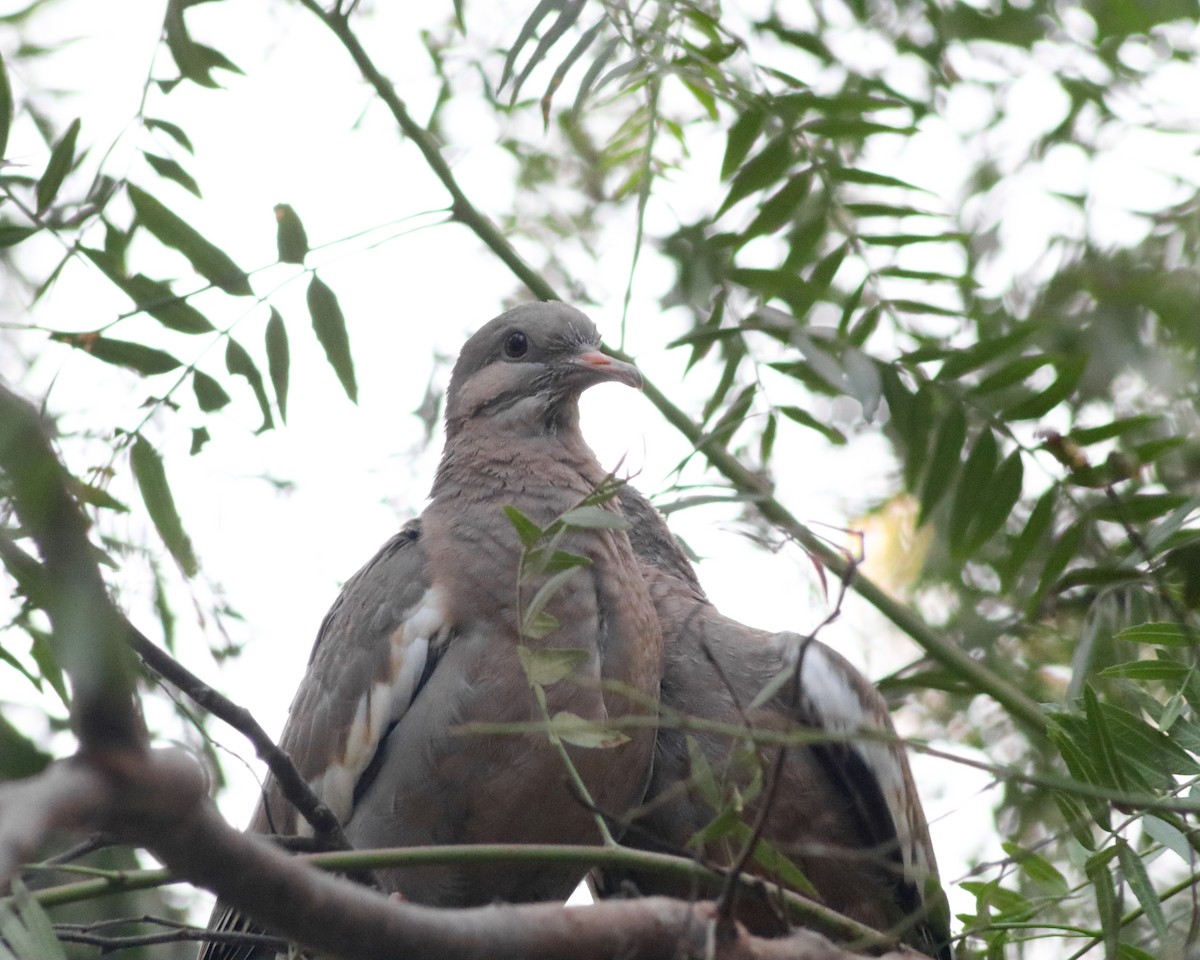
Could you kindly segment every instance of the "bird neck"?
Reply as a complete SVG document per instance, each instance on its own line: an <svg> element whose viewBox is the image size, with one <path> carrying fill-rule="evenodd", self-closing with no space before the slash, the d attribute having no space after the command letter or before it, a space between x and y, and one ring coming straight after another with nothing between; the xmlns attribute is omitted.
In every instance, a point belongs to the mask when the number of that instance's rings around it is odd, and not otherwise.
<svg viewBox="0 0 1200 960"><path fill-rule="evenodd" d="M558 418L550 420L504 416L473 417L448 426L447 439L431 493L432 499L473 499L484 492L515 497L510 502L519 501L521 492L540 487L547 490L558 489L566 502L564 510L590 492L606 475L579 429L577 408L572 403Z"/></svg>

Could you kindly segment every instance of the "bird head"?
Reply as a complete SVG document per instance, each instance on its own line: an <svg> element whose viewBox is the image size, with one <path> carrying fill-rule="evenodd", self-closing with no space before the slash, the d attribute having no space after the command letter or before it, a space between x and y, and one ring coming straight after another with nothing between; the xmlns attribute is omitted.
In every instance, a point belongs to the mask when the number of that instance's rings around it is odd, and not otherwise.
<svg viewBox="0 0 1200 960"><path fill-rule="evenodd" d="M447 435L452 436L470 421L486 417L493 428L555 432L578 424L578 398L585 389L600 382L615 381L640 389L643 379L635 366L600 352L600 335L591 320L581 312L560 302L538 302L521 305L489 321L466 342L454 367L447 395L446 413Z"/></svg>

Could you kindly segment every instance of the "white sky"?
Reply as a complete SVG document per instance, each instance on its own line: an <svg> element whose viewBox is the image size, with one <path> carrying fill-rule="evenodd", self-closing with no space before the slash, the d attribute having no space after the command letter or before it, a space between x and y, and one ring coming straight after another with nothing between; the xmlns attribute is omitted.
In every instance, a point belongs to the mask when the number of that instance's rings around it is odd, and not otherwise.
<svg viewBox="0 0 1200 960"><path fill-rule="evenodd" d="M195 608L177 583L171 596L180 616L180 656L194 671L252 710L271 733L279 730L320 619L342 583L399 524L422 508L441 440L418 454L423 429L415 416L437 355L452 357L468 333L496 313L517 285L466 230L455 226L417 229L402 225L312 255L347 315L360 392L358 406L349 404L309 332L302 270L282 265L254 274L252 284L285 315L293 353L288 426L254 437L259 415L247 388L223 375L223 342L169 335L163 344L186 362L198 357L236 400L209 424L214 437L200 457L189 458L186 426L198 424L189 384L182 389L183 413L155 416L147 434L165 454L176 498L203 565ZM117 144L104 169L148 188L251 271L275 260L273 204L286 201L299 212L314 247L440 207L445 195L353 70L345 53L312 17L291 3L202 4L187 12L193 37L216 46L246 70L246 78L217 73L227 89L209 92L185 83L168 96L151 89L145 114L181 123L197 146L196 159L174 152L205 190L202 205L151 174L137 149L171 149L133 124L165 3L127 0L117 18L112 4L60 2L32 39L53 44L70 35L81 38L37 68L18 68L12 78L18 92L47 83L72 93L52 106L60 130L77 114L85 118L80 142L96 145L84 166L90 173L108 143ZM1160 205L1169 185L1153 168L1186 171L1195 162L1194 139L1172 153L1159 137L1148 154L1145 143L1117 143L1099 164L1065 152L1014 177L1002 198L1009 255L995 271L995 284L1047 268L1045 239L1057 230L1079 231L1078 214L1045 194L1105 182L1122 185L1096 201L1112 208L1096 219L1105 241L1145 228L1127 210ZM774 554L754 548L735 531L735 510L711 506L672 517L672 524L702 556L701 578L720 608L759 627L806 631L824 616L809 561L793 546ZM814 433L781 423L778 447L780 498L801 518L844 526L893 488L892 465L883 441L870 433L846 451L832 449ZM67 436L138 425L146 390L115 370L29 333L11 338L22 353L39 357L19 385L31 398L45 395ZM584 396L584 430L605 465L624 459L648 494L661 490L687 447L639 394L611 384ZM986 830L993 800L977 774L914 756L945 878L960 878L970 860L999 852ZM931 187L934 205L949 209L981 108L979 89L963 87L913 139L896 143L875 167ZM686 327L656 305L671 277L649 249L634 289L627 345L648 377L693 413L710 387L708 372L682 378L687 352L661 349ZM499 147L491 115L466 99L447 110L448 158L468 195L497 216L511 208L513 162ZM419 118L436 92L416 31L440 26L445 10L382 3L361 36ZM129 305L95 270L75 260L29 319L51 329L88 330L109 322ZM593 263L569 243L560 252L600 304L587 308L611 342L616 342L633 230L628 217L611 223L603 256ZM1061 105L1044 99L1049 74L1032 71L1007 93L1011 118L986 137L1005 167L1021 167L1024 144L1056 121ZM876 677L906 661L913 649L860 603L822 636ZM689 187L716 169L724 141L693 141L692 176L664 189L648 211L651 236L710 204ZM196 301L220 326L238 320L235 336L266 366L260 344L267 308L208 294ZM246 619L226 623L246 653L221 667L209 658L200 617L217 591ZM144 631L155 637L144 566L132 557L119 581L122 598ZM48 153L25 116L12 131L8 155L38 174ZM222 808L234 822L245 822L253 803L253 779L232 762ZM155 276L186 273L180 261L141 238L131 261ZM76 471L103 462L105 443L66 442ZM1174 77L1163 85L1163 113L1183 117L1180 92L1200 85ZM27 265L51 263L58 250L41 237L21 252ZM520 13L480 30L499 48L511 38ZM985 56L953 64L963 77L996 69ZM157 324L138 318L112 332L132 340ZM111 489L121 499L134 500L123 459ZM220 741L249 757L238 735L216 726ZM15 356L0 354L0 375L16 373ZM154 76L174 73L161 49ZM485 11L467 5L468 25L474 29ZM130 522L116 528L136 541L144 534ZM10 53L15 37L0 31L0 52ZM15 710L13 722L33 722L33 712ZM169 374L153 381L158 391L174 381ZM0 0L0 14L25 4Z"/></svg>

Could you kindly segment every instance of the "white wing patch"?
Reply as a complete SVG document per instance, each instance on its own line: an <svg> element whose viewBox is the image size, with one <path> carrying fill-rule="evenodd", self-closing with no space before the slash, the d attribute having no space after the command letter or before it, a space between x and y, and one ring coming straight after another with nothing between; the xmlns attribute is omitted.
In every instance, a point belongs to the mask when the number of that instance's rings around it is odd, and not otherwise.
<svg viewBox="0 0 1200 960"><path fill-rule="evenodd" d="M841 661L833 659L821 643L809 643L802 661L802 688L809 707L821 727L840 734L851 734L860 730L876 730L895 736L885 714L872 709L874 705L864 703L861 695L847 675L847 668ZM916 798L910 797L899 751L900 745L869 739L850 739L849 744L861 757L877 781L893 821L902 858L905 878L921 890L924 879L931 874L928 856L922 845L915 842L910 817ZM789 658L794 662L802 646L795 646L789 652Z"/></svg>
<svg viewBox="0 0 1200 960"><path fill-rule="evenodd" d="M427 664L430 647L448 632L441 592L435 587L430 587L400 625L389 636L390 649L389 680L373 683L359 699L340 761L335 761L308 784L342 822L347 822L352 811L355 786L374 756L380 741L391 724L401 719L411 703ZM301 835L311 835L311 827L305 822L298 824Z"/></svg>

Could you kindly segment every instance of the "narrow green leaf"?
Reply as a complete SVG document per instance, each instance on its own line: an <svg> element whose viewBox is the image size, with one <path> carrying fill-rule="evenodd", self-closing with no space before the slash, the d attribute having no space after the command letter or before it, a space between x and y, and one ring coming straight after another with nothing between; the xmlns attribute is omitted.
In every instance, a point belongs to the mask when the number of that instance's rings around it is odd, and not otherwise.
<svg viewBox="0 0 1200 960"><path fill-rule="evenodd" d="M1003 365L998 369L984 378L972 389L972 393L980 396L1001 390L1021 382L1038 370L1054 362L1053 358L1045 355L1019 357Z"/></svg>
<svg viewBox="0 0 1200 960"><path fill-rule="evenodd" d="M786 856L761 837L756 844L753 853L753 859L771 875L793 889L816 899L820 899L820 894L802 871Z"/></svg>
<svg viewBox="0 0 1200 960"><path fill-rule="evenodd" d="M334 292L314 274L307 290L307 301L314 330L330 364L333 368L347 395L352 402L357 402L357 387L344 316Z"/></svg>
<svg viewBox="0 0 1200 960"><path fill-rule="evenodd" d="M197 369L193 371L193 389L200 409L205 412L211 412L221 409L230 402L231 398L214 378Z"/></svg>
<svg viewBox="0 0 1200 960"><path fill-rule="evenodd" d="M149 442L139 435L132 446L130 456L135 480L153 523L165 545L186 577L194 577L198 571L198 565L191 542L185 532L170 489L160 455Z"/></svg>
<svg viewBox="0 0 1200 960"><path fill-rule="evenodd" d="M783 133L770 140L757 155L742 166L733 178L729 190L716 215L718 217L742 199L759 190L767 189L779 180L791 165L794 158L790 136Z"/></svg>
<svg viewBox="0 0 1200 960"><path fill-rule="evenodd" d="M1095 520L1128 523L1142 523L1164 515L1188 502L1190 497L1180 494L1135 494L1119 497L1117 502L1106 501L1096 504L1090 513Z"/></svg>
<svg viewBox="0 0 1200 960"><path fill-rule="evenodd" d="M777 432L778 419L776 413L772 412L768 416L767 422L760 437L759 446L759 461L765 466L769 464L772 455Z"/></svg>
<svg viewBox="0 0 1200 960"><path fill-rule="evenodd" d="M1056 380L1043 391L1009 406L1004 412L1008 420L1036 419L1043 416L1073 393L1087 365L1087 358L1083 356L1073 356L1055 363L1059 373Z"/></svg>
<svg viewBox="0 0 1200 960"><path fill-rule="evenodd" d="M1126 776L1126 771L1120 759L1109 728L1106 722L1099 700L1090 684L1085 684L1083 694L1084 698L1085 716L1093 761L1105 785L1127 790L1129 786Z"/></svg>
<svg viewBox="0 0 1200 960"><path fill-rule="evenodd" d="M1191 668L1169 660L1136 660L1113 665L1102 670L1099 675L1103 677L1113 677L1141 681L1181 681L1190 674Z"/></svg>
<svg viewBox="0 0 1200 960"><path fill-rule="evenodd" d="M38 747L0 714L0 780L13 780L33 776L43 771L49 764L53 758ZM14 659L13 662L26 676L30 676ZM0 655L5 655L6 651L0 650Z"/></svg>
<svg viewBox="0 0 1200 960"><path fill-rule="evenodd" d="M830 167L829 172L838 181L876 186L897 187L909 191L918 191L929 194L929 191L894 177L865 170L843 167Z"/></svg>
<svg viewBox="0 0 1200 960"><path fill-rule="evenodd" d="M619 513L600 506L581 506L564 513L561 518L562 522L568 527L585 529L598 529L625 530L629 528L629 521Z"/></svg>
<svg viewBox="0 0 1200 960"><path fill-rule="evenodd" d="M721 180L728 180L740 166L761 133L765 123L765 113L761 110L753 108L743 111L729 130L720 174Z"/></svg>
<svg viewBox="0 0 1200 960"><path fill-rule="evenodd" d="M996 473L988 496L978 509L966 543L966 554L971 555L1002 529L1020 498L1023 486L1023 462L1021 451L1017 448L1004 460Z"/></svg>
<svg viewBox="0 0 1200 960"><path fill-rule="evenodd" d="M1049 861L1040 855L1011 842L1003 842L1002 846L1007 854L1016 862L1023 873L1049 895L1060 898L1069 895L1069 885L1062 873Z"/></svg>
<svg viewBox="0 0 1200 960"><path fill-rule="evenodd" d="M1075 523L1063 530L1047 557L1036 591L1030 601L1029 610L1033 611L1051 585L1055 583L1069 562L1075 558L1085 535L1089 528L1085 523Z"/></svg>
<svg viewBox="0 0 1200 960"><path fill-rule="evenodd" d="M74 162L76 140L81 126L81 120L76 118L53 148L46 167L38 183L36 191L37 211L39 215L44 214L52 204L66 175L70 170Z"/></svg>
<svg viewBox="0 0 1200 960"><path fill-rule="evenodd" d="M943 380L957 379L967 373L980 368L1009 351L1019 346L1032 336L1037 329L1036 324L1023 324L1011 333L997 337L988 337L965 349L956 351L947 358L938 373L937 378ZM1018 358L1018 361L1029 358Z"/></svg>
<svg viewBox="0 0 1200 960"><path fill-rule="evenodd" d="M586 749L606 749L619 746L629 741L629 737L620 731L606 729L595 721L590 721L566 711L560 711L551 717L551 730L563 742Z"/></svg>
<svg viewBox="0 0 1200 960"><path fill-rule="evenodd" d="M952 554L961 558L964 552L968 529L978 512L988 501L993 493L991 489L998 456L998 445L990 427L985 427L976 440L967 458L961 478L955 490L949 521L949 538Z"/></svg>
<svg viewBox="0 0 1200 960"><path fill-rule="evenodd" d="M510 505L504 505L503 510L515 530L523 546L528 549L544 536L543 530L534 523L516 508Z"/></svg>
<svg viewBox="0 0 1200 960"><path fill-rule="evenodd" d="M189 138L183 129L174 123L154 118L147 118L143 123L148 130L158 129L165 133L190 154L194 154L194 148Z"/></svg>
<svg viewBox="0 0 1200 960"><path fill-rule="evenodd" d="M837 446L847 444L847 438L840 430L819 420L813 415L798 407L791 405L779 407L779 412L794 422L820 433Z"/></svg>
<svg viewBox="0 0 1200 960"><path fill-rule="evenodd" d="M13 118L14 104L6 66L3 57L0 55L0 160L5 160L7 144Z"/></svg>
<svg viewBox="0 0 1200 960"><path fill-rule="evenodd" d="M42 229L37 226L24 226L7 223L0 223L0 248L15 246Z"/></svg>
<svg viewBox="0 0 1200 960"><path fill-rule="evenodd" d="M307 234L301 221L291 206L287 204L278 204L273 208L277 221L277 246L279 261L286 263L303 264L309 249Z"/></svg>
<svg viewBox="0 0 1200 960"><path fill-rule="evenodd" d="M556 550L551 553L544 566L544 572L552 573L571 568L591 565L592 561L587 557L561 550Z"/></svg>
<svg viewBox="0 0 1200 960"><path fill-rule="evenodd" d="M1019 574L1033 551L1044 539L1053 522L1055 504L1057 499L1058 489L1052 485L1039 499L1020 533L1012 544L1007 557L1000 565L999 571L1006 590L1011 588L1012 583Z"/></svg>
<svg viewBox="0 0 1200 960"><path fill-rule="evenodd" d="M161 374L178 368L182 363L167 352L138 343L107 338L93 333L80 334L52 333L51 339L82 350L97 359L110 364L125 366L145 375Z"/></svg>
<svg viewBox="0 0 1200 960"><path fill-rule="evenodd" d="M1097 427L1072 429L1066 436L1078 446L1085 446L1121 436L1127 433L1136 431L1144 427L1160 422L1161 418L1155 415L1146 414L1125 418L1121 418Z"/></svg>
<svg viewBox="0 0 1200 960"><path fill-rule="evenodd" d="M559 628L560 624L554 617L544 611L539 611L535 617L528 619L524 626L523 634L527 639L538 640L542 639Z"/></svg>
<svg viewBox="0 0 1200 960"><path fill-rule="evenodd" d="M1118 838L1116 842L1118 860L1127 883L1137 898L1152 926L1161 948L1166 948L1169 942L1168 925L1159 897L1146 871L1145 865L1139 855L1122 839Z"/></svg>
<svg viewBox="0 0 1200 960"><path fill-rule="evenodd" d="M578 571L578 567L569 567L551 575L535 594L523 613L523 622L528 623L535 623L547 605L553 598Z"/></svg>
<svg viewBox="0 0 1200 960"><path fill-rule="evenodd" d="M524 645L518 645L517 650L518 658L530 683L544 686L551 686L566 677L577 666L587 661L589 653L585 648L551 648L533 649Z"/></svg>
<svg viewBox="0 0 1200 960"><path fill-rule="evenodd" d="M926 466L924 483L920 497L921 505L919 524L923 524L929 517L957 476L962 451L966 437L966 421L961 406L956 402L946 414L939 427L932 454Z"/></svg>
<svg viewBox="0 0 1200 960"><path fill-rule="evenodd" d="M268 372L275 394L282 421L286 424L287 416L287 401L289 385L290 355L289 343L283 319L278 310L272 307L265 333L265 342L268 364Z"/></svg>
<svg viewBox="0 0 1200 960"><path fill-rule="evenodd" d="M777 191L760 206L758 214L742 234L743 242L755 237L773 233L794 219L811 186L812 180L811 172L805 171L794 175Z"/></svg>
<svg viewBox="0 0 1200 960"><path fill-rule="evenodd" d="M196 180L175 160L143 151L144 156L148 163L158 175L175 182L196 196L201 197L201 191Z"/></svg>
<svg viewBox="0 0 1200 960"><path fill-rule="evenodd" d="M189 261L197 272L212 284L232 295L252 295L253 291L246 275L229 256L207 240L189 224L172 212L155 198L137 186L129 184L128 192L139 222L165 245L181 252Z"/></svg>
<svg viewBox="0 0 1200 960"><path fill-rule="evenodd" d="M96 485L79 481L73 485L73 493L79 501L98 508L109 509L126 514L130 509L105 489Z"/></svg>
<svg viewBox="0 0 1200 960"><path fill-rule="evenodd" d="M192 440L189 451L189 456L195 456L201 451L203 447L211 438L210 434L206 427L201 426L197 428L192 428Z"/></svg>
<svg viewBox="0 0 1200 960"><path fill-rule="evenodd" d="M849 248L846 242L837 247L830 253L821 259L814 268L809 279L810 291L811 296L815 299L821 298L832 283L844 259Z"/></svg>
<svg viewBox="0 0 1200 960"><path fill-rule="evenodd" d="M228 373L245 378L253 391L263 417L263 422L258 429L258 433L271 429L274 425L269 403L261 374L247 351L231 337L227 343L225 358Z"/></svg>
<svg viewBox="0 0 1200 960"><path fill-rule="evenodd" d="M1177 623L1159 622L1148 622L1121 630L1116 636L1118 640L1131 643L1175 647L1184 647L1191 646L1193 642L1187 633Z"/></svg>

